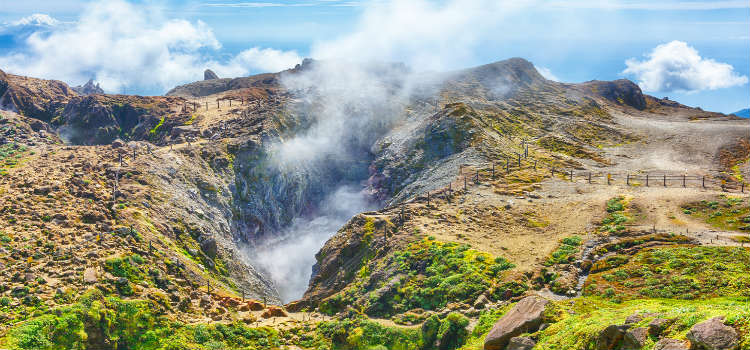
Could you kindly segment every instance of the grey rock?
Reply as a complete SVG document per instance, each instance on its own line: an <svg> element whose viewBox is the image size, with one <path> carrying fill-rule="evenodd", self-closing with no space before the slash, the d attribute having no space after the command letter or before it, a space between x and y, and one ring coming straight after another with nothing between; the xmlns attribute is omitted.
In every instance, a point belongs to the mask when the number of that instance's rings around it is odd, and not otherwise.
<svg viewBox="0 0 750 350"><path fill-rule="evenodd" d="M691 348L695 349L716 350L733 350L739 348L739 338L736 330L733 328L724 324L724 316L719 316L694 325L685 337L691 341Z"/></svg>
<svg viewBox="0 0 750 350"><path fill-rule="evenodd" d="M483 309L489 302L489 301L485 295L480 295L476 300L474 303L474 308L478 310L481 309Z"/></svg>
<svg viewBox="0 0 750 350"><path fill-rule="evenodd" d="M654 346L654 350L688 350L689 348L685 341L675 339L667 338L663 338L658 341Z"/></svg>
<svg viewBox="0 0 750 350"><path fill-rule="evenodd" d="M520 301L500 319L495 324L485 339L484 350L503 350L508 344L510 339L524 333L537 331L542 322L542 317L548 303L547 300L538 296L529 296Z"/></svg>
<svg viewBox="0 0 750 350"><path fill-rule="evenodd" d="M206 69L204 72L204 80L210 80L219 79L218 75L216 73L209 69Z"/></svg>
<svg viewBox="0 0 750 350"><path fill-rule="evenodd" d="M645 344L648 339L648 329L644 327L637 327L639 328L634 328L627 331L623 340L622 349L627 350L634 350L641 349Z"/></svg>
<svg viewBox="0 0 750 350"><path fill-rule="evenodd" d="M628 325L610 325L600 332L597 338L596 343L595 350L611 350L620 348L622 344L625 337L626 332L631 327Z"/></svg>
<svg viewBox="0 0 750 350"><path fill-rule="evenodd" d="M83 276L83 280L85 283L92 284L97 282L98 281L96 269L92 267L89 267L85 269Z"/></svg>
<svg viewBox="0 0 750 350"><path fill-rule="evenodd" d="M534 340L528 337L514 337L510 339L506 350L532 350L536 343Z"/></svg>
<svg viewBox="0 0 750 350"><path fill-rule="evenodd" d="M209 238L205 240L200 244L201 248L205 254L212 258L215 258L218 253L218 248L216 240L213 238Z"/></svg>
<svg viewBox="0 0 750 350"><path fill-rule="evenodd" d="M663 331L676 321L676 319L655 318L648 324L649 334L654 337L658 337Z"/></svg>

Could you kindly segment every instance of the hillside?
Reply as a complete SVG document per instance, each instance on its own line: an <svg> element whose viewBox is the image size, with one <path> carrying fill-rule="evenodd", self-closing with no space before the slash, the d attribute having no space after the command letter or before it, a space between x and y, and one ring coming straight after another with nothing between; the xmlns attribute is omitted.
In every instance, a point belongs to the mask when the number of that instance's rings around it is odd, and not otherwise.
<svg viewBox="0 0 750 350"><path fill-rule="evenodd" d="M750 109L744 109L733 113L731 113L739 117L746 118L750 118Z"/></svg>
<svg viewBox="0 0 750 350"><path fill-rule="evenodd" d="M527 60L516 58L445 73L414 73L400 64L378 64L357 71L346 63L307 60L292 70L240 78L207 79L174 88L166 96L82 95L61 82L0 73L0 275L0 346L15 349L89 348L94 349L212 349L216 348L393 349L656 349L655 344L673 342L673 350L701 345L703 327L725 334L725 349L750 346L748 302L749 217L750 123L736 116L710 112L646 95L630 80L560 83L544 79ZM303 253L293 247L309 247L306 234L322 226L325 236L313 266L299 266L303 281L279 278L277 267ZM528 318L528 326L509 329L508 317ZM278 246L289 248L267 262L262 254ZM352 75L367 83L350 86ZM303 295L292 286L307 285Z"/></svg>

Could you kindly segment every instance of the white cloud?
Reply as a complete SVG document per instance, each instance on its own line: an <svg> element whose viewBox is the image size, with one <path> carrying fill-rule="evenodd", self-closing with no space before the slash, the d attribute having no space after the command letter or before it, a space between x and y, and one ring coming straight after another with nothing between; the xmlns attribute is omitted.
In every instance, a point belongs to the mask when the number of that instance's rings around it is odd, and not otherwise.
<svg viewBox="0 0 750 350"><path fill-rule="evenodd" d="M354 31L333 40L315 43L311 49L312 57L320 59L340 59L356 61L401 61L418 70L441 70L467 63L473 58L480 41L497 36L504 19L514 14L518 10L532 5L537 1L454 0L443 2L436 2L425 0L416 0L404 1L390 0L366 3Z"/></svg>
<svg viewBox="0 0 750 350"><path fill-rule="evenodd" d="M549 68L535 66L536 70L546 79L559 82L561 80L553 74Z"/></svg>
<svg viewBox="0 0 750 350"><path fill-rule="evenodd" d="M226 64L214 63L212 68L221 76L235 76L247 73L248 69L253 71L272 72L276 72L293 67L302 61L302 57L298 55L295 51L284 51L268 48L254 47L241 52L234 57Z"/></svg>
<svg viewBox="0 0 750 350"><path fill-rule="evenodd" d="M51 31L33 33L23 40L24 45L16 51L0 56L0 67L8 72L38 77L63 80L73 84L82 83L93 77L107 92L134 91L146 91L160 93L178 84L200 79L203 70L210 66L220 72L244 75L257 70L288 68L300 61L292 62L296 54L266 49L252 48L225 62L217 62L207 57L207 53L221 48L211 29L202 21L190 22L185 20L164 18L158 9L140 7L121 0L91 3L76 22L69 25L56 27ZM18 22L54 23L54 19L41 15L19 20Z"/></svg>
<svg viewBox="0 0 750 350"><path fill-rule="evenodd" d="M586 0L567 0L563 1L552 1L548 2L549 6L568 8L602 9L609 10L697 10L738 9L750 7L750 3L745 0L725 0L703 1L668 0L656 1L630 0L600 0L596 1Z"/></svg>
<svg viewBox="0 0 750 350"><path fill-rule="evenodd" d="M20 19L11 23L11 25L20 26L35 25L40 26L44 25L49 26L54 26L60 23L58 20L46 14L36 13Z"/></svg>
<svg viewBox="0 0 750 350"><path fill-rule="evenodd" d="M627 68L622 73L635 76L642 90L655 92L690 91L712 90L747 84L748 77L737 74L731 65L700 56L697 50L682 41L673 41L665 44L659 45L646 55L646 59L642 61L632 58L626 61Z"/></svg>

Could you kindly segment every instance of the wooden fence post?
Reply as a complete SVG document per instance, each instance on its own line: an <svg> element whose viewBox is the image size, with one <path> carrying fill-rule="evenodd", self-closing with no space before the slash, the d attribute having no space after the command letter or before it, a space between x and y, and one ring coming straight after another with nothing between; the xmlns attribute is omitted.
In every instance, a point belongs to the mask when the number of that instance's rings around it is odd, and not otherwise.
<svg viewBox="0 0 750 350"><path fill-rule="evenodd" d="M495 165L493 160L492 165L492 177L494 180L495 176Z"/></svg>
<svg viewBox="0 0 750 350"><path fill-rule="evenodd" d="M629 186L629 172L626 176L626 185Z"/></svg>
<svg viewBox="0 0 750 350"><path fill-rule="evenodd" d="M573 181L573 175L574 173L572 169L570 172L570 181Z"/></svg>
<svg viewBox="0 0 750 350"><path fill-rule="evenodd" d="M664 174L663 177L663 185L664 187L668 186L666 184L666 174Z"/></svg>
<svg viewBox="0 0 750 350"><path fill-rule="evenodd" d="M705 188L705 176L702 176L702 188L706 189Z"/></svg>
<svg viewBox="0 0 750 350"><path fill-rule="evenodd" d="M646 187L650 186L649 185L649 176L647 173L646 178Z"/></svg>
<svg viewBox="0 0 750 350"><path fill-rule="evenodd" d="M468 177L464 176L464 189L466 192L467 188L467 178Z"/></svg>
<svg viewBox="0 0 750 350"><path fill-rule="evenodd" d="M683 187L686 187L686 176L684 173L682 179L683 180L682 183Z"/></svg>
<svg viewBox="0 0 750 350"><path fill-rule="evenodd" d="M590 171L588 174L588 184L591 184L591 179L592 175Z"/></svg>

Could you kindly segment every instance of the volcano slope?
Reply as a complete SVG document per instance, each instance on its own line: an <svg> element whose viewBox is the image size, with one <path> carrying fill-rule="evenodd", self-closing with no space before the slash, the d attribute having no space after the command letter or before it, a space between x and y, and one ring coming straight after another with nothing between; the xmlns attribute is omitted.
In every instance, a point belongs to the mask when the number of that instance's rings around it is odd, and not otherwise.
<svg viewBox="0 0 750 350"><path fill-rule="evenodd" d="M747 181L750 125L747 121L648 96L629 80L567 84L544 80L527 60L513 59L441 75L387 109L395 114L372 138L357 141L356 157L295 165L291 171L274 163L274 146L314 128L318 111L326 109L282 82L315 69L313 60L282 73L198 82L173 89L166 97L111 95L80 96L60 82L1 74L2 135L1 218L0 345L22 349L130 349L301 348L482 349L489 329L527 295L538 295L549 301L537 327L519 330L511 335L525 338L512 341L541 349L653 348L663 338L714 349L699 334L701 322L721 315L728 348L749 346L749 305L748 196L742 192ZM384 209L355 215L319 251L305 296L281 308L278 287L253 263L251 246L290 225L295 218L316 214L327 194L341 183L359 184ZM666 319L654 332L640 335L655 319Z"/></svg>

